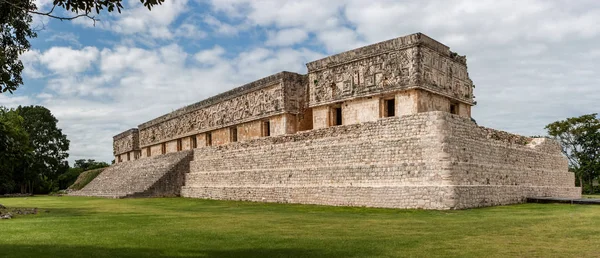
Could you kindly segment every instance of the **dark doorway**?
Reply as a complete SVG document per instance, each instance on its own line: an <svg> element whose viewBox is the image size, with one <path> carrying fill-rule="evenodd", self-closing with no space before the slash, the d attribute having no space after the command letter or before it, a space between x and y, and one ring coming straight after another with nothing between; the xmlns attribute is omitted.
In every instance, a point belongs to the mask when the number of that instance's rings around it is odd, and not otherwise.
<svg viewBox="0 0 600 258"><path fill-rule="evenodd" d="M389 100L384 100L384 117L391 117L395 116L395 99L387 99Z"/></svg>
<svg viewBox="0 0 600 258"><path fill-rule="evenodd" d="M270 136L270 123L269 121L265 121L264 123L263 121L263 136Z"/></svg>
<svg viewBox="0 0 600 258"><path fill-rule="evenodd" d="M190 143L191 149L197 148L197 140L196 135L192 135L190 139L191 141Z"/></svg>
<svg viewBox="0 0 600 258"><path fill-rule="evenodd" d="M238 141L237 128L235 125L233 128L232 126L230 130L231 138L231 142L236 142Z"/></svg>
<svg viewBox="0 0 600 258"><path fill-rule="evenodd" d="M337 107L333 109L334 119L334 124L335 126L342 125L342 109L341 107Z"/></svg>
<svg viewBox="0 0 600 258"><path fill-rule="evenodd" d="M209 131L207 134L206 132L206 146L212 146L212 135Z"/></svg>
<svg viewBox="0 0 600 258"><path fill-rule="evenodd" d="M458 115L458 105L456 104L451 104L450 107L450 113Z"/></svg>

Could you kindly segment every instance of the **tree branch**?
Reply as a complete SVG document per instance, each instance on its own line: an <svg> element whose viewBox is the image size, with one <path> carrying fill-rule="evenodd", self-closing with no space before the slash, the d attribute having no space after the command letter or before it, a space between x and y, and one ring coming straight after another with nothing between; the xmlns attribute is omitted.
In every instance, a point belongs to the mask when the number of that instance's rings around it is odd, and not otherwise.
<svg viewBox="0 0 600 258"><path fill-rule="evenodd" d="M75 16L69 17L65 17L54 15L52 13L56 7L56 5L53 5L50 11L46 12L40 12L26 8L23 7L6 0L0 0L0 3L5 3L29 13L38 15L45 16L63 21L66 20L73 20L82 17L86 17L90 19L94 22L94 27L96 23L96 21L101 21L98 19L94 17L96 16L89 16L90 12L87 12L83 14L79 14Z"/></svg>

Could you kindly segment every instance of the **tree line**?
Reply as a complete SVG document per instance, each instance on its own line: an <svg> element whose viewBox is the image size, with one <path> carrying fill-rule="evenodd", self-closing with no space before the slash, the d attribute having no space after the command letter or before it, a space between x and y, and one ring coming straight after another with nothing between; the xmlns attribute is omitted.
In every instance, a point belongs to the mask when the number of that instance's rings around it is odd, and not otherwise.
<svg viewBox="0 0 600 258"><path fill-rule="evenodd" d="M557 121L546 126L549 135L560 143L563 153L567 158L569 162L569 170L575 173L576 181L576 186L582 187L584 193L596 193L600 191L600 187L597 184L600 177L600 120L596 114L589 114L576 117L568 118L564 120Z"/></svg>
<svg viewBox="0 0 600 258"><path fill-rule="evenodd" d="M57 126L58 121L47 108L40 106L20 106L14 109L10 109L0 106L0 194L17 193L45 194L60 189L66 189L77 177L82 171L99 167L108 166L108 164L91 160L77 160L74 167L69 167L68 160L69 140Z"/></svg>

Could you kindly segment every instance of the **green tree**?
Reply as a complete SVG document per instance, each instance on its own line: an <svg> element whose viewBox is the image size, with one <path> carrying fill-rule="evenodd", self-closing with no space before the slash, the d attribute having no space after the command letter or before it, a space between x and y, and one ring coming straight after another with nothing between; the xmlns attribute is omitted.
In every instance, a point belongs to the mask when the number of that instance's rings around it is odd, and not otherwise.
<svg viewBox="0 0 600 258"><path fill-rule="evenodd" d="M30 48L29 39L37 37L35 30L31 28L32 19L32 15L39 15L61 20L72 20L81 17L88 18L96 21L94 14L99 14L103 11L110 12L117 11L120 13L123 8L122 3L123 0L54 0L51 10L47 12L38 12L34 0L0 0L0 94L7 91L11 93L14 91L23 83L21 75L24 66L18 57ZM140 2L150 10L154 6L162 4L165 0L140 0ZM73 16L61 16L54 13L57 7L73 13Z"/></svg>
<svg viewBox="0 0 600 258"><path fill-rule="evenodd" d="M24 161L28 160L28 156L32 149L30 145L28 134L26 132L23 127L24 119L15 111L0 107L0 193L9 193L13 192L17 184L15 178L19 173Z"/></svg>
<svg viewBox="0 0 600 258"><path fill-rule="evenodd" d="M591 114L578 117L574 117L552 123L544 127L548 130L548 134L558 141L561 145L563 154L568 158L570 168L576 175L579 185L584 187L584 182L587 182L587 189L590 193L594 193L593 184L594 180L598 178L600 171L600 119L597 118L597 114Z"/></svg>
<svg viewBox="0 0 600 258"><path fill-rule="evenodd" d="M93 159L77 159L79 160L75 160L73 168L81 168L83 172L84 171L100 168L107 167L109 166L109 164L105 162L98 162Z"/></svg>
<svg viewBox="0 0 600 258"><path fill-rule="evenodd" d="M57 126L58 120L53 116L49 110L41 106L19 106L16 110L24 119L23 127L29 136L30 143L33 148L30 159L24 169L23 178L25 181L21 182L21 192L25 192L32 193L36 190L46 191L51 189L44 189L52 186L51 182L55 181L59 175L67 171L69 166L66 160L68 157L69 141L67 138Z"/></svg>

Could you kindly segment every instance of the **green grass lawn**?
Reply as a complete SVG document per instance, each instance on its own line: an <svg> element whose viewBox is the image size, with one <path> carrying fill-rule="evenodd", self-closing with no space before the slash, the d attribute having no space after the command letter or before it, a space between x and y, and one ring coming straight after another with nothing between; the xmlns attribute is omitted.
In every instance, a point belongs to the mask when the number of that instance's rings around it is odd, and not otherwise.
<svg viewBox="0 0 600 258"><path fill-rule="evenodd" d="M153 199L106 199L75 197L0 198L0 204L13 207L38 207L42 212L37 215L22 216L11 220L0 220L0 257L283 257L600 257L600 206L556 204L527 204L455 211L437 211L358 208L220 201L177 198Z"/></svg>

